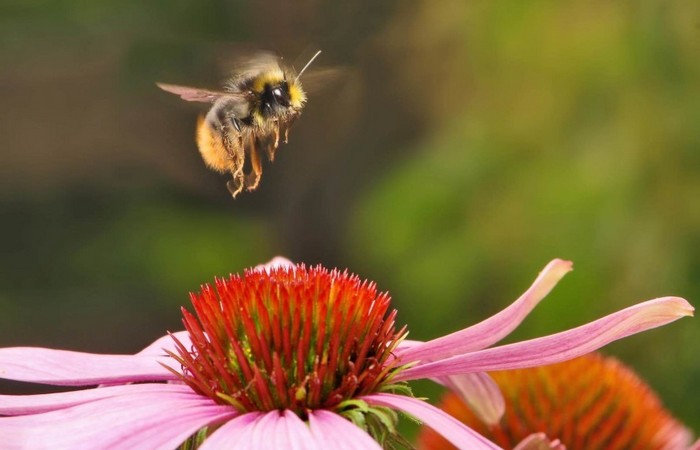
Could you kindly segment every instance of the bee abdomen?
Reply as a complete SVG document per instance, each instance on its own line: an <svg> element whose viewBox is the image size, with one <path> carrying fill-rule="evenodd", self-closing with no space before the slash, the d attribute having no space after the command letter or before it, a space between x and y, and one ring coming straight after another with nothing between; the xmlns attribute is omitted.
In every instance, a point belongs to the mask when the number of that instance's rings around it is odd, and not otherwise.
<svg viewBox="0 0 700 450"><path fill-rule="evenodd" d="M232 141L228 142L229 137L225 136L220 127L213 124L207 119L200 115L197 125L196 138L197 146L204 161L208 167L221 173L229 171L235 170L234 162L230 155L232 154L226 147L238 145Z"/></svg>

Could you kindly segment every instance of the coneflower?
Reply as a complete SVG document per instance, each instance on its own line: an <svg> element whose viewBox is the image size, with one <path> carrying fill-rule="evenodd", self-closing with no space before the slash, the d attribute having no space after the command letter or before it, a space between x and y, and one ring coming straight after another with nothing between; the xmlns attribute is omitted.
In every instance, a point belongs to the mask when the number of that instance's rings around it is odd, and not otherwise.
<svg viewBox="0 0 700 450"><path fill-rule="evenodd" d="M163 337L137 355L100 355L39 348L0 348L0 378L58 385L99 387L78 391L30 396L0 396L0 423L0 447L4 449L164 449L184 448L217 449L378 449L395 447L405 442L396 429L399 410L431 427L460 449L498 449L498 446L439 409L411 395L407 382L425 377L450 382L453 376L490 385L484 371L530 367L562 361L587 353L617 339L671 322L694 311L684 299L669 297L641 303L581 327L538 339L486 349L512 331L571 267L571 263L557 259L548 265L527 292L502 312L474 326L425 343L406 341L407 328L396 326L397 311L390 308L388 294L346 272L293 264L281 260L222 280L191 296L195 314L182 310L186 331ZM474 390L474 399L487 411L491 400L501 398L493 392ZM537 434L528 438L519 449L537 449L540 444L558 448Z"/></svg>

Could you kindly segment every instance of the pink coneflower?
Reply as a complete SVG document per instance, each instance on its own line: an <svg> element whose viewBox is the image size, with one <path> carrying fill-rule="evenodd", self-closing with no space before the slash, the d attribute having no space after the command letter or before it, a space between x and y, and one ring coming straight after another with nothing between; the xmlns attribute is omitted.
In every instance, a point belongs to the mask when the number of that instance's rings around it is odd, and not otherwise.
<svg viewBox="0 0 700 450"><path fill-rule="evenodd" d="M505 397L506 408L503 417L497 423L484 423L455 392L447 393L440 402L440 408L507 450L513 449L526 437L536 431L559 439L567 450L688 450L691 446L691 433L664 408L655 393L630 369L614 358L594 353L568 361L540 367L497 372L491 374ZM418 437L418 450L447 450L456 448L432 430L424 427Z"/></svg>
<svg viewBox="0 0 700 450"><path fill-rule="evenodd" d="M186 331L162 338L136 355L102 355L38 348L0 348L0 378L58 385L101 387L65 393L0 397L0 414L11 416L0 418L0 441L3 449L40 449L47 448L172 449L178 447L208 449L378 449L401 445L403 440L396 430L399 410L423 422L460 449L495 449L499 447L439 409L411 395L406 382L426 377L458 386L470 395L474 406L485 416L502 413L502 399L494 382L483 372L537 366L566 360L590 352L614 340L692 315L693 308L682 298L668 297L644 302L569 331L514 344L488 348L511 332L572 266L568 261L553 260L523 295L505 310L474 326L425 343L404 340L407 330L395 327L396 311L389 308L389 296L353 275L276 260L274 266L253 269L206 287L192 298L195 315L183 310ZM519 449L560 448L537 435L529 437Z"/></svg>

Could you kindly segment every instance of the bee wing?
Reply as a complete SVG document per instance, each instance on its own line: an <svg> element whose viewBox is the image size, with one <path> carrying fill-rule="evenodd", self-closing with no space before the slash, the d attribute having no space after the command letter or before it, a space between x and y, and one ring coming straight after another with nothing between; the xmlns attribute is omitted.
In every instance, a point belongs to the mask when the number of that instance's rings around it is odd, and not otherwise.
<svg viewBox="0 0 700 450"><path fill-rule="evenodd" d="M347 69L340 67L326 67L328 68L310 69L303 73L299 80L306 92L314 93L326 90L332 87L337 87L341 82L348 83L348 80L351 75Z"/></svg>
<svg viewBox="0 0 700 450"><path fill-rule="evenodd" d="M254 53L250 53L246 55L240 55L233 59L230 59L229 65L231 76L224 85L234 90L244 81L258 76L262 73L282 68L281 63L282 61L280 57L272 53L259 51Z"/></svg>
<svg viewBox="0 0 700 450"><path fill-rule="evenodd" d="M197 88L161 83L156 83L158 87L167 92L175 94L181 97L183 100L210 103L214 102L221 97L225 97L233 99L238 99L242 100L246 99L248 94L244 92L220 92Z"/></svg>

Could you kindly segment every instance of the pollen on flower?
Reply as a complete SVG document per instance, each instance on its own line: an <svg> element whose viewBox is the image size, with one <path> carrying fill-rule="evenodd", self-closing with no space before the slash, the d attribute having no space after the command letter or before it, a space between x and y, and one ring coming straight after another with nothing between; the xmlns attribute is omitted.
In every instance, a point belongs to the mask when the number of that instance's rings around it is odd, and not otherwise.
<svg viewBox="0 0 700 450"><path fill-rule="evenodd" d="M405 327L397 331L395 326L396 310L389 310L390 300L388 294L378 292L375 285L346 272L330 271L321 267L309 268L300 266L246 271L242 276L232 275L227 279L217 279L214 286L204 285L200 293L191 294L194 314L182 308L183 321L192 341L192 348L186 348L176 339L177 352L170 355L182 365L182 373L174 372L195 391L222 404L230 404L242 412L290 409L303 418L308 410L321 408L329 409L355 397L379 391L391 382L392 376L399 370L392 352L406 335Z"/></svg>
<svg viewBox="0 0 700 450"><path fill-rule="evenodd" d="M512 449L523 439L534 432L544 432L549 438L559 438L568 450L617 450L648 449L668 450L688 448L689 432L664 409L655 393L631 370L615 359L593 353L567 362L534 368L491 373L503 393L506 403L506 412L499 424L492 426L483 423L456 394L450 393L443 398L441 408L505 449ZM420 434L418 448L424 450L454 448L439 435L425 427Z"/></svg>

